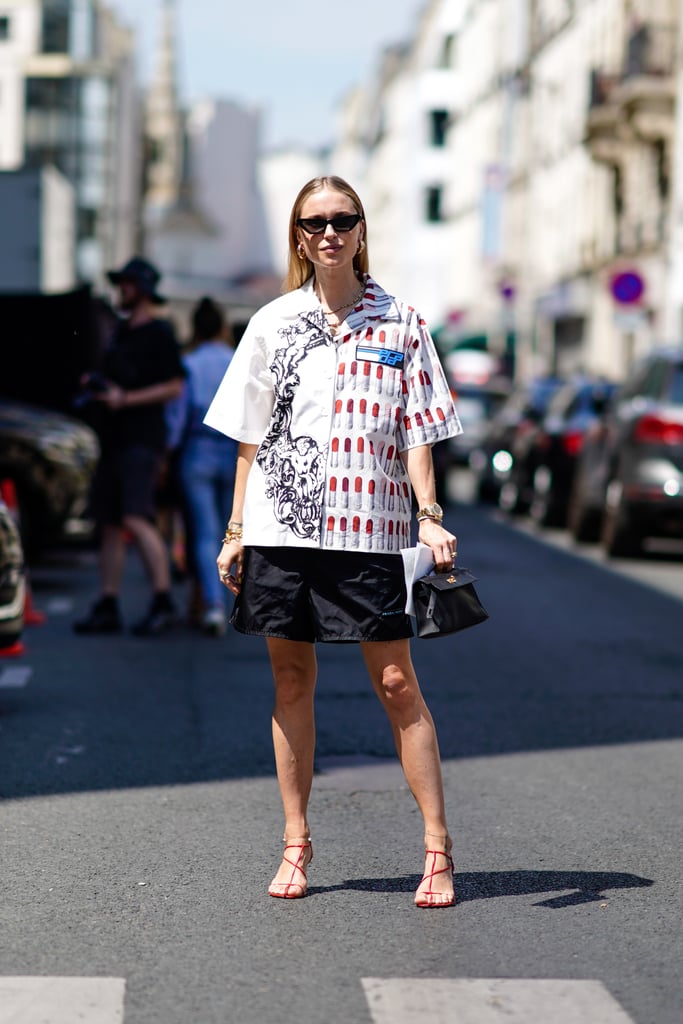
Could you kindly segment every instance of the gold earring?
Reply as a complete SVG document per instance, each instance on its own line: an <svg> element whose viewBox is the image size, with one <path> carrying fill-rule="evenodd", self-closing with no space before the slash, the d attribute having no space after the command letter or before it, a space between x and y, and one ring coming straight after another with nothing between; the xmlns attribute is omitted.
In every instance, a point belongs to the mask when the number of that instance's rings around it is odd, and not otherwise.
<svg viewBox="0 0 683 1024"><path fill-rule="evenodd" d="M364 239L360 238L356 254L360 254L364 251L365 247L365 243Z"/></svg>
<svg viewBox="0 0 683 1024"><path fill-rule="evenodd" d="M303 261L306 257L306 256L304 247L302 243L299 243L296 250L298 258Z"/></svg>

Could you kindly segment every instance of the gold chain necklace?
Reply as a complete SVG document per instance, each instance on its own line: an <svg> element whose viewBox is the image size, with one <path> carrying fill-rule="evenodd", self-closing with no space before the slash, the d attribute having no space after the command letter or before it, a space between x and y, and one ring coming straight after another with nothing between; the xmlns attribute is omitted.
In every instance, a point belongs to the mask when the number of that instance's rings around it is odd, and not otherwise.
<svg viewBox="0 0 683 1024"><path fill-rule="evenodd" d="M324 315L327 316L332 315L342 309L349 307L354 307L363 296L365 289L365 285L362 285L358 294L351 300L335 308L328 310L323 310Z"/></svg>

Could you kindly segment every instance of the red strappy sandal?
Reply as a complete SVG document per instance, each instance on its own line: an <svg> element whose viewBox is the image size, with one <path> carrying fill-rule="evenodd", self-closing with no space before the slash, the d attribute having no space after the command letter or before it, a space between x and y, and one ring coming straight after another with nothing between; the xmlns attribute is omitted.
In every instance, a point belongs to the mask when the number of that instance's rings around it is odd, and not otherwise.
<svg viewBox="0 0 683 1024"><path fill-rule="evenodd" d="M426 849L425 855L432 858L429 870L426 870L420 885L422 886L425 881L429 883L429 887L425 890L418 889L415 898L415 906L422 908L434 908L449 907L455 905L455 895L448 897L443 893L432 890L432 880L438 875L449 872L453 878L454 872L454 864L451 854L452 843L451 838L447 835L439 838L443 838L444 850L436 850ZM437 868L437 857L445 858L447 862L444 867ZM427 832L428 836L433 834Z"/></svg>
<svg viewBox="0 0 683 1024"><path fill-rule="evenodd" d="M314 857L310 837L302 837L289 840L284 838L285 845L282 859L292 867L291 877L288 882L271 882L268 892L271 897L289 899L303 898L307 892L307 882L306 869ZM297 850L296 859L292 859L287 856L287 850ZM296 880L298 875L303 881ZM310 857L305 853L310 850ZM274 891L280 889L285 891Z"/></svg>

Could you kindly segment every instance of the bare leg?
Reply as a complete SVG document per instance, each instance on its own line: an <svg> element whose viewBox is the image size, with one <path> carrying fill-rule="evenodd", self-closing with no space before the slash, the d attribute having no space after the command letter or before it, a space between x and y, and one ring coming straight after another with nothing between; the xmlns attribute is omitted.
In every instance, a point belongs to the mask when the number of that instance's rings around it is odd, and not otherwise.
<svg viewBox="0 0 683 1024"><path fill-rule="evenodd" d="M273 741L277 772L285 820L285 840L307 840L310 836L307 812L313 776L315 743L314 694L317 675L317 663L313 644L269 638L267 642L275 686L275 702L272 721ZM269 889L273 895L285 895L292 882L292 863L284 860ZM310 846L298 853L289 851L288 855L305 868L312 856ZM294 882L305 892L304 878L297 872Z"/></svg>
<svg viewBox="0 0 683 1024"><path fill-rule="evenodd" d="M156 525L141 516L125 516L124 525L130 532L138 549L154 592L169 591L171 586L168 549Z"/></svg>
<svg viewBox="0 0 683 1024"><path fill-rule="evenodd" d="M117 597L119 593L125 559L126 544L122 528L117 526L105 525L102 530L100 553L100 571L103 595Z"/></svg>
<svg viewBox="0 0 683 1024"><path fill-rule="evenodd" d="M438 858L430 858L429 871L437 871L428 885L425 879L418 892L428 888L435 894L430 905L440 905L453 899L452 872L441 869L447 866L450 843L446 818L439 750L434 722L423 698L411 659L409 640L360 644L363 655L374 687L389 717L399 758L408 784L424 819L426 849L439 852Z"/></svg>

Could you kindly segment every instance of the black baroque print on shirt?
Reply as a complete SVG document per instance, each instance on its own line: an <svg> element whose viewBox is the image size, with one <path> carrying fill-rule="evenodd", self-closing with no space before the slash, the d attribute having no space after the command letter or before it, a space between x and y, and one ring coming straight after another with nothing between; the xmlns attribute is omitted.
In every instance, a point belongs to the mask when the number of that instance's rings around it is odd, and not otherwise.
<svg viewBox="0 0 683 1024"><path fill-rule="evenodd" d="M300 382L298 367L309 352L318 347L330 343L325 328L324 316L321 311L319 318L315 313L301 314L291 327L283 328L278 332L284 343L276 352L270 368L273 375L275 400L270 427L256 455L256 460L266 479L266 495L273 503L275 517L281 523L290 527L297 537L315 540L320 540L322 505L324 493L327 446L321 449L313 437L303 435L292 437L292 401Z"/></svg>

